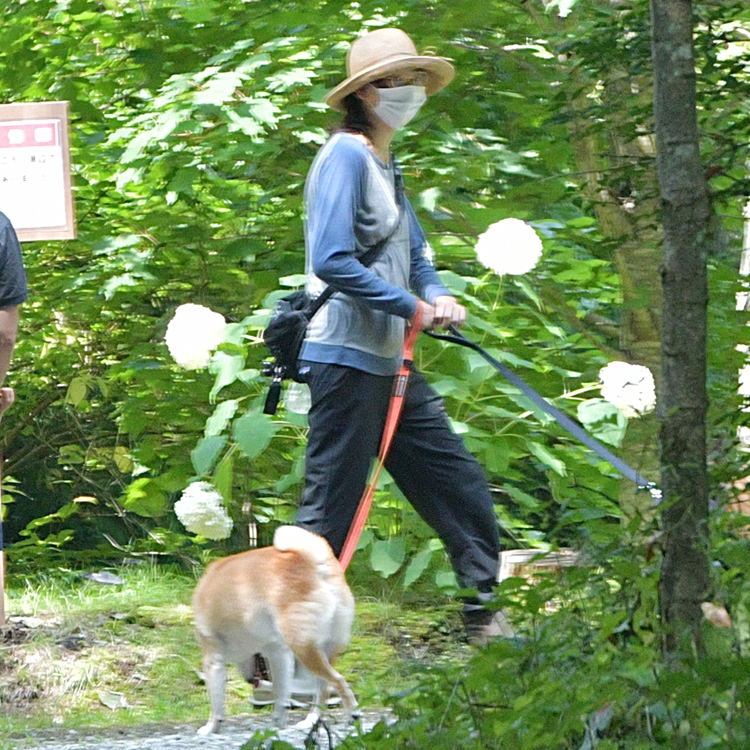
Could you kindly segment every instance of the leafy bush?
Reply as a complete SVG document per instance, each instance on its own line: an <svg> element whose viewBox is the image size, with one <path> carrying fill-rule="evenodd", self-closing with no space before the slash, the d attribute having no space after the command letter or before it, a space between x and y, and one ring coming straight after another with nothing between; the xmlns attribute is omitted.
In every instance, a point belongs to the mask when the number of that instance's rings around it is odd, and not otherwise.
<svg viewBox="0 0 750 750"><path fill-rule="evenodd" d="M662 632L658 616L657 588L660 560L651 542L613 548L588 548L585 564L558 574L541 574L533 586L525 579L507 579L500 587L498 606L504 606L517 629L519 638L495 642L475 655L468 665L425 672L418 689L392 699L398 722L379 725L371 734L345 742L345 747L387 748L496 748L506 750L548 750L553 747L580 750L644 750L648 748L745 748L750 740L750 670L748 620L750 569L750 539L731 530L738 522L722 512L714 520L717 543L716 580L718 602L725 605L733 617L731 629L705 622L706 653L685 652L667 661L661 655Z"/></svg>

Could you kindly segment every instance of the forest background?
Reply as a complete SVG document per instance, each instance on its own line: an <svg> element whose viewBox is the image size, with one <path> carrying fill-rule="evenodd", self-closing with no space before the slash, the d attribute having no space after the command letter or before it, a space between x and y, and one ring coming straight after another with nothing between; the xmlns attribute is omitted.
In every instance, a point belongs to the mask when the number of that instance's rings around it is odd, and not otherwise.
<svg viewBox="0 0 750 750"><path fill-rule="evenodd" d="M302 190L308 166L336 119L321 100L342 75L345 51L353 35L378 26L399 25L423 47L453 58L458 76L393 143L444 281L471 309L468 333L655 482L659 479L656 414L629 421L599 394L598 370L614 359L647 365L660 380L661 236L656 168L649 4L641 0L522 2L447 2L280 2L125 0L10 0L0 13L0 78L4 101L69 100L78 238L71 242L28 243L24 250L30 288L10 377L19 399L3 423L5 530L12 574L30 575L56 567L91 566L132 554L199 562L249 546L249 529L267 544L274 525L293 518L302 475L306 419L283 409L274 419L261 413L268 381L259 373L265 353L258 337L276 297L303 282ZM721 632L707 622L706 646L666 665L658 599L661 520L649 494L639 492L569 437L473 353L422 338L416 361L445 398L455 427L488 470L507 547L581 550L587 565L534 586L514 577L501 586L501 603L514 613L529 642L496 644L469 671L425 684L418 704L430 742L471 743L503 736L504 747L743 747L750 731L747 605L750 560L742 520L724 511L744 488L747 458L736 435L747 419L737 387L747 342L740 269L747 175L750 12L741 1L693 3L701 151L717 226L706 260L709 274L708 424L713 602L729 611L732 627ZM405 587L424 579L451 594L456 585L439 544L386 479L382 486L357 558L382 577L401 576ZM206 370L186 371L171 361L163 336L176 308L187 301L206 305L234 324ZM489 225L506 217L524 218L544 237L544 256L531 274L498 278L476 262L473 244ZM236 523L232 537L218 545L188 534L171 511L183 488L198 479L214 483ZM455 709L456 722L439 720Z"/></svg>

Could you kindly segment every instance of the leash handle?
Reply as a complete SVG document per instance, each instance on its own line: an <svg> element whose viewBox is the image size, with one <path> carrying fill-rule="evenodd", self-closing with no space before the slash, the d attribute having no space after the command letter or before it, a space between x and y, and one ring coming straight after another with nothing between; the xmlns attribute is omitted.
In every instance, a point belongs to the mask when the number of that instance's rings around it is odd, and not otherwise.
<svg viewBox="0 0 750 750"><path fill-rule="evenodd" d="M378 481L397 428L402 409L410 372L409 367L413 361L413 349L421 329L422 306L418 305L417 311L411 321L411 325L405 338L401 365L393 383L391 397L377 460L369 481L362 496L339 557L342 569L346 570L352 558L370 511Z"/></svg>

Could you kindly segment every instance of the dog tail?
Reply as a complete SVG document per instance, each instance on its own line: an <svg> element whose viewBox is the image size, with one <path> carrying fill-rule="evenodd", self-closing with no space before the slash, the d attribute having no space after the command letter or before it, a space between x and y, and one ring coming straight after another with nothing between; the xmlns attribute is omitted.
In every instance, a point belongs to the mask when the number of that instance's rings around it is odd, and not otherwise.
<svg viewBox="0 0 750 750"><path fill-rule="evenodd" d="M320 565L328 563L332 556L332 551L328 543L324 538L297 526L286 525L280 527L275 531L273 545L280 551L294 551L306 553L313 557L316 563Z"/></svg>

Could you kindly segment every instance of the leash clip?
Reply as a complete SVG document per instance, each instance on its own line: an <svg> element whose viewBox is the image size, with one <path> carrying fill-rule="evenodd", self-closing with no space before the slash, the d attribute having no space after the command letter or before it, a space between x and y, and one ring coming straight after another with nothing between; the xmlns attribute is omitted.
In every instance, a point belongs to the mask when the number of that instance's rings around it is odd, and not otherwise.
<svg viewBox="0 0 750 750"><path fill-rule="evenodd" d="M638 489L642 490L646 490L650 493L652 500L652 507L658 507L663 501L663 491L659 488L655 482L649 482L644 485L640 485Z"/></svg>

